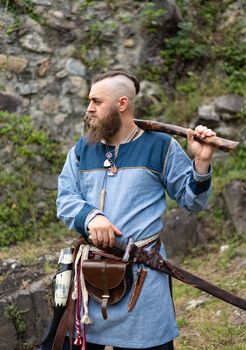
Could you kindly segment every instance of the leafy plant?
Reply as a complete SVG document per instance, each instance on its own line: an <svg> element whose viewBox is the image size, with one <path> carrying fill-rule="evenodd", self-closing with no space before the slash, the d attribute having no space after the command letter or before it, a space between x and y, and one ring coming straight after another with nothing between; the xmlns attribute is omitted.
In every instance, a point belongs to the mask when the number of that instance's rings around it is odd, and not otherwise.
<svg viewBox="0 0 246 350"><path fill-rule="evenodd" d="M151 1L152 2L149 2L145 3L140 13L139 18L140 16L140 21L145 28L146 26L149 30L150 31L155 32L156 30L156 28L155 28L158 23L159 18L165 14L166 13L166 9L157 7L156 3Z"/></svg>
<svg viewBox="0 0 246 350"><path fill-rule="evenodd" d="M15 328L18 335L19 336L23 335L26 332L27 328L27 324L24 320L22 315L28 311L29 310L21 310L13 303L6 305L5 312L6 316L14 323Z"/></svg>
<svg viewBox="0 0 246 350"><path fill-rule="evenodd" d="M164 63L169 66L177 59L183 61L190 61L196 59L207 58L209 53L209 47L203 32L197 31L193 23L191 22L183 22L178 25L179 29L176 35L170 38L165 39L165 48L161 52L161 56L164 60Z"/></svg>
<svg viewBox="0 0 246 350"><path fill-rule="evenodd" d="M214 166L214 187L216 192L218 193L222 190L225 185L229 183L233 180L239 180L246 181L246 145L242 143L234 152L227 157L226 161L218 161Z"/></svg>
<svg viewBox="0 0 246 350"><path fill-rule="evenodd" d="M45 23L43 18L35 11L35 6L32 1L33 0L22 0L19 4L17 1L9 0L0 0L0 3L5 7L5 11L9 11L10 12L15 16L16 20L16 27L19 21L18 16L18 14L23 13L27 14L29 16L33 19L43 24Z"/></svg>
<svg viewBox="0 0 246 350"><path fill-rule="evenodd" d="M47 191L40 192L40 184L33 175L33 167L35 167L35 172L40 174L45 172L40 164L47 161L47 167L46 174L57 174L61 168L64 160L64 155L60 154L59 144L49 139L49 135L47 131L43 130L39 131L34 128L29 116L18 117L10 114L1 112L0 116L1 130L0 128L1 144L2 148L5 149L8 155L5 160L5 156L0 166L0 183L1 193L0 216L1 229L0 234L0 245L3 246L18 242L32 237L39 238L42 230L46 230L49 226L51 221L55 221L55 203L56 191ZM37 206L40 201L42 201L42 207Z"/></svg>

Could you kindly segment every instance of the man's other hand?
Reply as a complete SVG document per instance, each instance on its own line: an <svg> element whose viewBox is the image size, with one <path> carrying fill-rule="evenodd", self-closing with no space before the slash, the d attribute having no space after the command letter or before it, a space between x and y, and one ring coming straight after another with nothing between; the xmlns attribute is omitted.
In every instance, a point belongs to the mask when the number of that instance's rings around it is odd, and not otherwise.
<svg viewBox="0 0 246 350"><path fill-rule="evenodd" d="M90 234L90 238L92 242L95 246L101 245L105 248L109 246L109 247L113 247L115 242L115 235L119 236L123 236L122 235L121 231L108 220L105 216L101 215L97 215L89 222L88 227L88 229Z"/></svg>

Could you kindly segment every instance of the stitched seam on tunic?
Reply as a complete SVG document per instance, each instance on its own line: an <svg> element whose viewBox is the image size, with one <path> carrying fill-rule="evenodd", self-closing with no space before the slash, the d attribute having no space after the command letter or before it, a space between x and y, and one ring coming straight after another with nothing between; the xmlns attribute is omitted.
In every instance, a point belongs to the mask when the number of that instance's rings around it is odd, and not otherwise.
<svg viewBox="0 0 246 350"><path fill-rule="evenodd" d="M167 160L169 153L172 141L171 139L170 141L167 152L165 158L163 166L162 175L163 177L164 175L164 174L166 167Z"/></svg>
<svg viewBox="0 0 246 350"><path fill-rule="evenodd" d="M97 169L85 170L81 170L80 168L80 172L87 172L102 171L106 171L106 169L104 168L95 168Z"/></svg>
<svg viewBox="0 0 246 350"><path fill-rule="evenodd" d="M162 173L155 170L153 170L147 167L142 166L142 167L140 166L136 167L132 166L134 167L127 167L117 168L117 171L121 170L132 169L145 169L150 171L159 175L163 174ZM101 170L100 171L104 170L105 172L105 168L97 168L99 169L85 170L80 170L80 172L92 172L97 171Z"/></svg>

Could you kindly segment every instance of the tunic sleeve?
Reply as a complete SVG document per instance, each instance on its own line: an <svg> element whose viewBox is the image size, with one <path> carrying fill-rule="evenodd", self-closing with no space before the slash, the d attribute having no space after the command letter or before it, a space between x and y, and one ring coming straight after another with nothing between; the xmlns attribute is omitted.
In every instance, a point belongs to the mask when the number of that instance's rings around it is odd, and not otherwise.
<svg viewBox="0 0 246 350"><path fill-rule="evenodd" d="M58 179L57 213L58 218L62 220L66 225L69 229L77 231L87 238L87 230L86 228L90 220L91 220L98 214L104 214L99 210L84 200L80 186L79 179L79 163L75 155L75 151L74 146L69 152L65 163L61 173Z"/></svg>
<svg viewBox="0 0 246 350"><path fill-rule="evenodd" d="M181 206L192 212L197 212L205 208L207 205L209 193L211 192L211 182L212 168L210 164L209 173L202 176L195 171L194 164L189 158L178 143L173 139L172 139L166 160L164 176L164 181L167 193L173 199Z"/></svg>

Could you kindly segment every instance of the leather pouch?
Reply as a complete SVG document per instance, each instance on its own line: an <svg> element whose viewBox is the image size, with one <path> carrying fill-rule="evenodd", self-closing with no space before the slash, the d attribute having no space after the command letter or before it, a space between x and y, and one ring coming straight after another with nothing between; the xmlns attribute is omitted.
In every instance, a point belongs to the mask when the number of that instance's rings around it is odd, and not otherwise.
<svg viewBox="0 0 246 350"><path fill-rule="evenodd" d="M131 287L133 279L131 262L124 262L107 258L103 258L99 260L95 259L84 260L82 264L82 271L84 276L86 287L90 296L96 301L100 303L102 307L102 314L104 319L107 319L107 304L116 304L127 294Z"/></svg>

